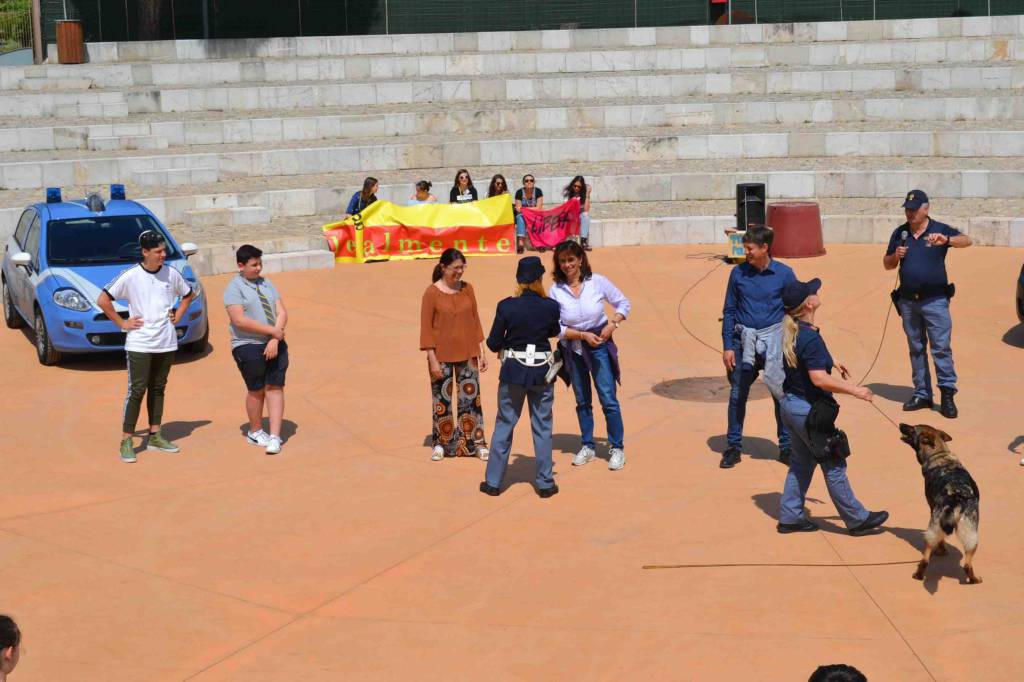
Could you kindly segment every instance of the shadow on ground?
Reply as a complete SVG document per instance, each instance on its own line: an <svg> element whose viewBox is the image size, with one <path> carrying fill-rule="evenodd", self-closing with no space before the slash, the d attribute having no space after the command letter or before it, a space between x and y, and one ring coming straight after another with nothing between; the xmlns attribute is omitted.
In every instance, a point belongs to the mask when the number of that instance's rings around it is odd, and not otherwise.
<svg viewBox="0 0 1024 682"><path fill-rule="evenodd" d="M910 399L913 395L913 387L902 386L883 383L872 383L865 385L875 394L887 400L899 403L903 403Z"/></svg>
<svg viewBox="0 0 1024 682"><path fill-rule="evenodd" d="M285 418L282 422L281 437L283 443L287 443L289 439L297 433L298 425L294 422ZM238 426L241 436L246 436L248 432L249 428L248 422L244 422ZM265 417L261 423L261 428L269 434L269 420ZM427 445L431 444L428 438Z"/></svg>
<svg viewBox="0 0 1024 682"><path fill-rule="evenodd" d="M940 578L956 579L960 584L967 584L963 570L959 565L962 558L960 549L946 542L948 553L944 556L932 555L923 585L928 592L933 595L937 592ZM887 532L907 543L920 555L925 545L923 529L896 527L884 525L879 529L869 535L877 535ZM778 522L781 492L753 494L751 498L758 508L774 521ZM810 515L805 508L805 516L815 522L822 531L847 535L848 531L837 515L827 516ZM907 581L912 580L911 575L916 567L909 562L906 567L907 571ZM807 497L805 502L817 505L825 504L821 499Z"/></svg>
<svg viewBox="0 0 1024 682"><path fill-rule="evenodd" d="M1024 324L1018 324L1009 329L1002 337L1002 341L1008 345L1018 348L1024 348Z"/></svg>
<svg viewBox="0 0 1024 682"><path fill-rule="evenodd" d="M776 442L763 438L758 437L744 436L742 451L754 459L760 459L777 460L779 452ZM713 435L707 439L707 445L713 452L721 455L728 446L727 434Z"/></svg>

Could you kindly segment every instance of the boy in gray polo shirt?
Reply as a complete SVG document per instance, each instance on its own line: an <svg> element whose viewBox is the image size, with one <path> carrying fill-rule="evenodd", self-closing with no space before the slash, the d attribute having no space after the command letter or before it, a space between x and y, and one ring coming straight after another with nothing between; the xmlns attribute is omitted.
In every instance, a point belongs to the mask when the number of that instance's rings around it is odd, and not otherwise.
<svg viewBox="0 0 1024 682"><path fill-rule="evenodd" d="M261 275L262 265L262 250L247 244L237 249L236 258L239 275L230 281L224 293L224 302L230 321L232 354L246 384L247 392L245 403L249 421L248 442L265 448L266 453L270 455L279 453L281 448L281 430L284 408L283 390L288 362L288 349L284 340L287 315L284 305L275 287ZM268 435L262 428L264 402L267 408L270 430Z"/></svg>

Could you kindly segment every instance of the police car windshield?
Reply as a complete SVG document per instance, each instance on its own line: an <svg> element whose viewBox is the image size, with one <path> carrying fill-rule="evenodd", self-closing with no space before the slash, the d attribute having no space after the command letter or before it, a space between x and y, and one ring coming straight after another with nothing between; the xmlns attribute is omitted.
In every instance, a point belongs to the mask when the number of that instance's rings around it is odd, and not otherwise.
<svg viewBox="0 0 1024 682"><path fill-rule="evenodd" d="M47 226L46 246L47 260L49 265L103 264L141 261L142 256L138 237L143 231L152 230L167 236L153 218L147 215L133 216L114 216L92 217L50 221ZM171 241L167 239L167 260L182 258Z"/></svg>

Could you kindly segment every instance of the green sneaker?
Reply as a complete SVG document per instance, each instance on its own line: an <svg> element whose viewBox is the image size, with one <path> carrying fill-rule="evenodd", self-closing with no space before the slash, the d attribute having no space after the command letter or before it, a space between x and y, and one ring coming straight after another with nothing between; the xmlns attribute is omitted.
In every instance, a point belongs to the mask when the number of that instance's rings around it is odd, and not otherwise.
<svg viewBox="0 0 1024 682"><path fill-rule="evenodd" d="M131 437L121 440L120 453L120 458L123 463L133 463L137 462L137 457L134 450Z"/></svg>
<svg viewBox="0 0 1024 682"><path fill-rule="evenodd" d="M165 439L158 430L158 432L149 434L147 449L150 450L157 450L172 453L176 453L180 451L177 445L172 442Z"/></svg>

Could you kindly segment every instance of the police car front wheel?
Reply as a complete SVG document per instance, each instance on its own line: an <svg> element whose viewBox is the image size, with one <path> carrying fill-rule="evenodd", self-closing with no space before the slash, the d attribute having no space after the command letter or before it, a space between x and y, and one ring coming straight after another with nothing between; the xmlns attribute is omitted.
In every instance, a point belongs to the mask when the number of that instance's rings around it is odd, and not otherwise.
<svg viewBox="0 0 1024 682"><path fill-rule="evenodd" d="M57 364L61 358L61 354L53 346L41 311L37 308L35 312L34 330L36 339L36 347L38 360L42 364L48 366Z"/></svg>

